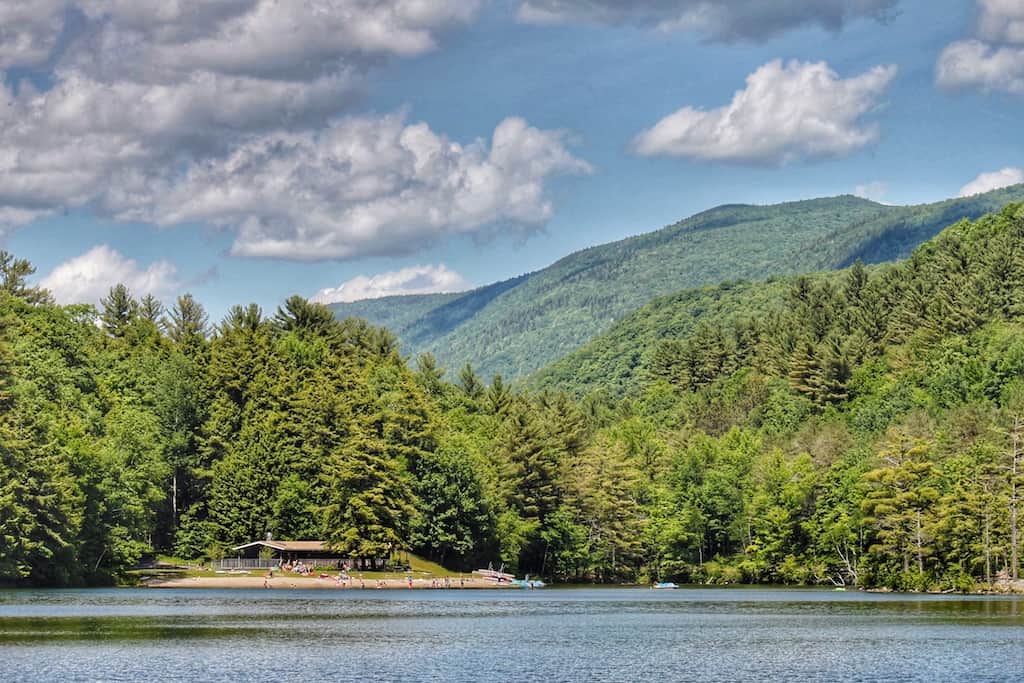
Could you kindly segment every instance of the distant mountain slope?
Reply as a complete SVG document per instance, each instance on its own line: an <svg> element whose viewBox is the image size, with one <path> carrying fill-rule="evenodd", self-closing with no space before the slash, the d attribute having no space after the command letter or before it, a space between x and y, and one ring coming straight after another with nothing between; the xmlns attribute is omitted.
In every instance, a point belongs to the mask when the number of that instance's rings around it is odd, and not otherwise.
<svg viewBox="0 0 1024 683"><path fill-rule="evenodd" d="M573 351L655 297L686 289L733 280L758 280L771 276L841 267L859 259L869 263L905 257L917 245L961 217L975 218L1024 197L1024 184L972 197L910 207L886 206L849 195L764 206L724 205L704 212L657 231L576 252L539 271L462 294L397 297L332 306L339 316L358 315L377 325L386 325L400 337L405 355L431 351L445 367L454 370L469 362L486 378L497 372L508 378L520 378Z"/></svg>
<svg viewBox="0 0 1024 683"><path fill-rule="evenodd" d="M561 390L580 397L599 389L617 397L629 395L643 383L645 369L650 367L652 354L660 340L689 337L699 325L724 325L741 323L755 313L764 313L783 309L792 278L779 278L768 281L731 283L686 290L656 298L581 347L533 374L528 380L531 388Z"/></svg>

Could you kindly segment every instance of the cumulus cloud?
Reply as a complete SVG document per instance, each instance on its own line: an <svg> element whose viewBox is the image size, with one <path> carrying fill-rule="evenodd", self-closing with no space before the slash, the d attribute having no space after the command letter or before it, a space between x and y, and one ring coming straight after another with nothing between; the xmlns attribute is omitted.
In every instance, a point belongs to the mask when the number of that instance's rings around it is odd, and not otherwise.
<svg viewBox="0 0 1024 683"><path fill-rule="evenodd" d="M842 79L823 62L813 63L775 60L762 66L746 78L746 89L737 91L728 105L707 111L687 106L671 114L637 135L633 142L633 151L645 156L661 155L739 163L775 164L844 156L879 140L878 124L863 121L864 116L876 108L896 72L896 66L879 66L852 78Z"/></svg>
<svg viewBox="0 0 1024 683"><path fill-rule="evenodd" d="M1002 91L1014 94L1024 94L1024 47L1010 46L996 46L977 40L967 40L956 42L946 47L940 55L936 69L936 78L939 85L948 89L979 89L983 91Z"/></svg>
<svg viewBox="0 0 1024 683"><path fill-rule="evenodd" d="M884 203L883 201L888 192L888 187L886 183L879 181L874 181L863 184L860 184L855 187L854 194L856 196L880 203Z"/></svg>
<svg viewBox="0 0 1024 683"><path fill-rule="evenodd" d="M471 22L482 0L314 0L298 3L269 0L0 0L0 36L30 36L6 41L0 49L0 67L45 65L47 79L0 82L0 117L0 233L58 209L83 206L117 219L172 225L184 221L203 221L239 232L232 254L303 259L349 258L408 250L451 233L479 233L504 227L527 231L546 221L553 209L544 192L544 181L556 174L586 171L588 167L567 152L562 132L538 130L513 117L499 124L490 140L461 145L422 124L406 125L401 115L351 117L348 113L364 89L369 72L383 60L417 55L436 48L445 33Z"/></svg>
<svg viewBox="0 0 1024 683"><path fill-rule="evenodd" d="M980 38L988 41L1024 44L1024 5L1018 0L977 0L979 14L977 31Z"/></svg>
<svg viewBox="0 0 1024 683"><path fill-rule="evenodd" d="M1024 94L1024 4L1016 0L978 0L978 19L974 38L957 41L947 46L940 55L936 64L936 81L939 86L951 90L977 89L986 92L1005 92L1019 95Z"/></svg>
<svg viewBox="0 0 1024 683"><path fill-rule="evenodd" d="M1007 167L997 171L981 173L973 180L962 187L959 192L959 197L966 197L1017 184L1024 183L1024 169L1013 167Z"/></svg>
<svg viewBox="0 0 1024 683"><path fill-rule="evenodd" d="M817 25L836 32L848 21L860 18L887 19L899 0L790 0L786 2L775 0L633 0L629 2L618 0L526 0L518 6L519 21L541 24L579 22L616 25L625 23L664 30L691 30L720 41L763 40L792 29L808 25Z"/></svg>
<svg viewBox="0 0 1024 683"><path fill-rule="evenodd" d="M56 44L64 24L64 14L68 4L67 0L7 0L0 3L0 70L15 66L36 66L46 61L49 57Z"/></svg>
<svg viewBox="0 0 1024 683"><path fill-rule="evenodd" d="M419 123L407 125L400 114L384 117L342 119L322 131L264 136L240 146L225 158L192 167L189 172L154 196L124 198L121 212L134 218L165 224L201 221L238 230L231 253L241 256L306 260L349 259L366 256L406 254L446 236L502 229L527 232L546 222L554 210L544 193L545 181L551 175L588 172L589 166L566 150L561 132L535 129L519 118L507 118L496 127L489 143L480 139L463 146Z"/></svg>
<svg viewBox="0 0 1024 683"><path fill-rule="evenodd" d="M98 304L101 298L107 295L112 283L123 283L137 299L149 294L159 297L172 293L182 285L176 265L164 260L156 261L145 267L106 245L100 245L59 265L40 282L41 286L51 291L58 303L64 304L83 303Z"/></svg>
<svg viewBox="0 0 1024 683"><path fill-rule="evenodd" d="M325 304L380 298L389 296L464 291L471 286L460 274L450 270L443 264L436 265L421 265L404 268L397 271L385 272L370 276L360 275L334 288L322 289L312 297L313 301Z"/></svg>

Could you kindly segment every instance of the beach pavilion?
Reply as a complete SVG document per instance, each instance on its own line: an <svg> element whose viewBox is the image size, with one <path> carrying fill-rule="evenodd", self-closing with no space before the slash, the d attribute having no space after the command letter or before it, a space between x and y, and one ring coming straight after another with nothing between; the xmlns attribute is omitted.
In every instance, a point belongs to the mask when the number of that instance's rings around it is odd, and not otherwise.
<svg viewBox="0 0 1024 683"><path fill-rule="evenodd" d="M283 563L302 563L309 567L320 566L340 567L344 564L355 570L372 570L382 568L386 565L386 561L380 558L351 558L329 549L326 542L313 540L293 541L285 541L266 539L251 542L231 548L232 557L226 557L214 563L218 569L258 569L271 568Z"/></svg>

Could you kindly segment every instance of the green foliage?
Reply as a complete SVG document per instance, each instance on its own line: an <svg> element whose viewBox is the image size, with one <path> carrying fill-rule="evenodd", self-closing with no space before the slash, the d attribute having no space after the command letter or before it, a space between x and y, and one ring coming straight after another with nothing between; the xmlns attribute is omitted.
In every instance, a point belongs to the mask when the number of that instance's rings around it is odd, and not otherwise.
<svg viewBox="0 0 1024 683"><path fill-rule="evenodd" d="M537 272L463 293L398 297L331 305L337 316L359 316L395 331L410 356L429 351L446 367L457 368L469 363L485 378L497 373L514 382L579 349L570 364L601 383L601 370L590 366L596 362L620 373L636 366L642 343L624 344L606 352L583 346L655 298L686 288L847 266L859 260L872 264L905 257L917 246L960 218L975 218L1024 197L1024 187L1017 186L977 196L918 206L884 206L851 195L768 206L724 205L696 215L660 230L576 252ZM573 388L575 372L567 368L539 384L566 391Z"/></svg>
<svg viewBox="0 0 1024 683"><path fill-rule="evenodd" d="M1012 204L996 215L953 225L899 263L681 292L655 301L588 346L587 366L563 362L544 373L545 389L525 393L496 374L487 386L467 363L450 383L433 355L421 355L412 371L400 357L392 334L293 296L268 320L256 306L236 307L211 331L199 302L182 296L161 325L156 300L135 303L124 287L113 287L100 313L90 307L59 307L24 281L32 266L0 255L0 582L46 585L108 584L157 551L210 559L269 533L284 539L324 539L340 553L379 560L407 548L461 570L499 562L517 571L568 581L614 582L653 579L722 583L751 582L881 585L908 590L965 590L1020 573L1019 503L1024 471L1024 207ZM782 230L778 210L728 207L678 229L697 243L746 214L764 230ZM462 309L447 297L446 321L466 320L517 288L481 293ZM789 207L810 220L826 205ZM852 208L888 211L850 199Z"/></svg>
<svg viewBox="0 0 1024 683"><path fill-rule="evenodd" d="M379 439L368 435L355 439L331 459L324 472L328 503L324 509L323 518L327 528L326 539L332 548L355 557L384 558L390 557L392 553L409 547L409 534L415 520L416 511L414 494L398 461L388 455L387 445Z"/></svg>
<svg viewBox="0 0 1024 683"><path fill-rule="evenodd" d="M494 512L485 495L483 479L474 464L465 439L453 434L449 443L435 452L427 454L419 461L415 470L414 492L419 508L411 534L411 545L416 552L442 564L456 564L462 569L473 569L484 565L493 559L496 545Z"/></svg>

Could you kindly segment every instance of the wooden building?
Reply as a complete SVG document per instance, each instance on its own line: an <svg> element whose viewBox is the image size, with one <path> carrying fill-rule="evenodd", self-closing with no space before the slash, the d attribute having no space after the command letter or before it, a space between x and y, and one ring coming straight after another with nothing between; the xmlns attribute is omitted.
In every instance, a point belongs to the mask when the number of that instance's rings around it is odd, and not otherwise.
<svg viewBox="0 0 1024 683"><path fill-rule="evenodd" d="M243 569L272 568L285 563L293 564L300 562L308 567L324 567L341 568L344 564L353 570L372 570L383 569L387 564L384 558L351 558L329 549L324 541L307 540L303 541L284 541L267 539L255 541L231 548L230 555L214 563L215 567L221 569Z"/></svg>

